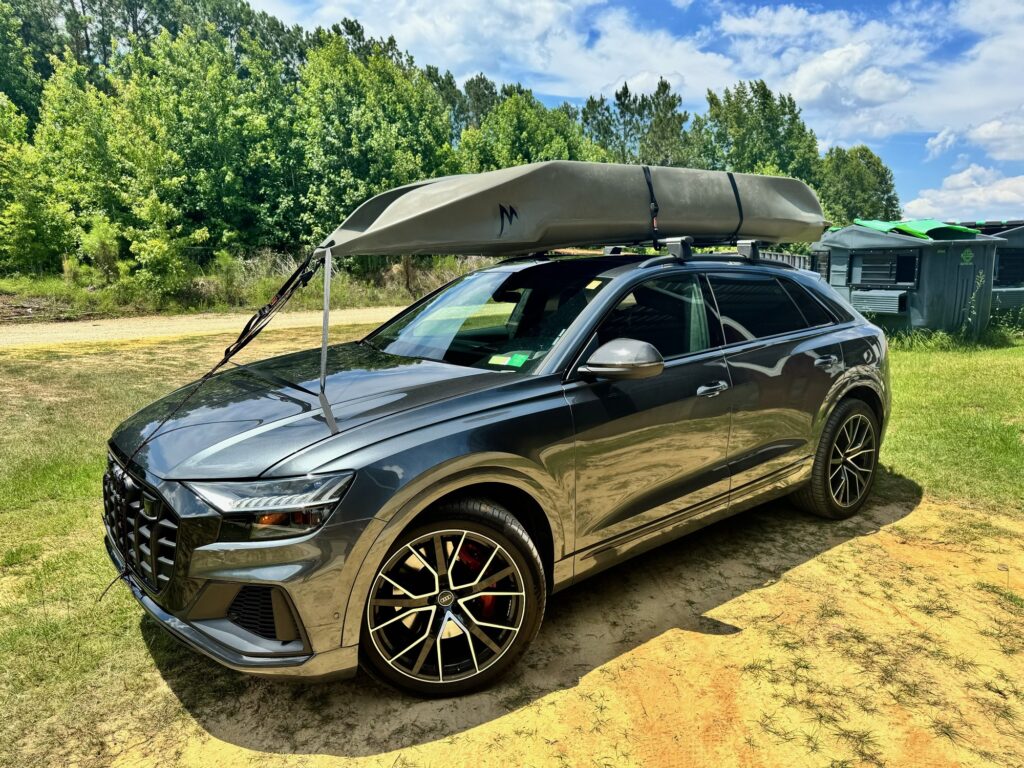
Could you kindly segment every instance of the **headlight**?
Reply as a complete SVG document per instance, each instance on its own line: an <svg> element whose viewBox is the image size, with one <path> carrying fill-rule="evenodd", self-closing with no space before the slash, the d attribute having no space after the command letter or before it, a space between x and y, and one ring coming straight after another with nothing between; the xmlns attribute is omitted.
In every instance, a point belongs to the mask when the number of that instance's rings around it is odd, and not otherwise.
<svg viewBox="0 0 1024 768"><path fill-rule="evenodd" d="M354 476L352 472L339 473L257 481L203 482L190 482L185 484L204 500L224 515L219 540L224 541L240 541L252 539L270 539L301 535L321 526L336 506Z"/></svg>

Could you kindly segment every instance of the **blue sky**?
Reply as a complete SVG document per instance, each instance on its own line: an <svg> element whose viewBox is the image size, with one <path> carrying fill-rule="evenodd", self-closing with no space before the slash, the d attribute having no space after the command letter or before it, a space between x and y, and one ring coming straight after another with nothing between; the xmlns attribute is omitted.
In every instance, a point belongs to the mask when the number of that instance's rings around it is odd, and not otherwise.
<svg viewBox="0 0 1024 768"><path fill-rule="evenodd" d="M358 19L373 36L393 35L419 62L451 70L460 81L480 71L499 82L520 81L548 103L584 100L588 94L610 94L626 81L633 90L651 90L662 75L683 95L685 109L702 112L706 88L718 90L741 79L764 78L773 89L792 93L824 149L832 145L868 144L893 170L906 215L945 218L1024 218L1024 0L912 0L889 2L838 0L771 4L708 0L392 0L368 3L363 0L255 0L254 5L302 26L330 25L346 16Z"/></svg>

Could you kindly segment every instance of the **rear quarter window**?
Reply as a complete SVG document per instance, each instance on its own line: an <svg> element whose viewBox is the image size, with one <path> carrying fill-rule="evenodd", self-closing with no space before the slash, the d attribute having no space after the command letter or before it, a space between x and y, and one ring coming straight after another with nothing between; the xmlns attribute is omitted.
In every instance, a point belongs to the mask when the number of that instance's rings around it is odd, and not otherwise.
<svg viewBox="0 0 1024 768"><path fill-rule="evenodd" d="M781 284L799 309L810 327L816 327L831 324L835 320L820 302L804 287L790 280L780 280Z"/></svg>
<svg viewBox="0 0 1024 768"><path fill-rule="evenodd" d="M795 303L776 278L768 275L742 274L712 274L707 275L716 300L725 338L725 344L731 344L778 335L807 328L808 324Z"/></svg>

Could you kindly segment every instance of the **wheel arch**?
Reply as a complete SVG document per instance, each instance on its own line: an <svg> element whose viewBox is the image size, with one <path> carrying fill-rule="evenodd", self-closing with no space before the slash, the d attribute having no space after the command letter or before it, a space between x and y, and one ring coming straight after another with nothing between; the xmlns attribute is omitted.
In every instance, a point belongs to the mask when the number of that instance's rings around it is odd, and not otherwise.
<svg viewBox="0 0 1024 768"><path fill-rule="evenodd" d="M859 384L848 388L836 402L836 405L845 400L854 399L858 399L866 403L875 414L880 430L886 422L886 415L882 399L878 392L873 388L865 384Z"/></svg>
<svg viewBox="0 0 1024 768"><path fill-rule="evenodd" d="M878 420L880 431L883 435L888 419L888 413L884 385L872 376L860 372L856 373L850 372L850 374L839 379L834 385L818 411L813 434L813 446L817 446L828 419L841 402L847 399L860 399L870 407Z"/></svg>
<svg viewBox="0 0 1024 768"><path fill-rule="evenodd" d="M504 472L500 473L475 473L448 478L423 491L397 511L380 531L368 549L352 582L341 629L342 646L358 645L362 626L363 610L378 568L399 537L410 528L436 516L446 502L469 497L485 498L506 508L522 525L536 545L544 567L546 587L549 592L553 589L553 566L563 544L562 527L553 510L545 508L528 478Z"/></svg>

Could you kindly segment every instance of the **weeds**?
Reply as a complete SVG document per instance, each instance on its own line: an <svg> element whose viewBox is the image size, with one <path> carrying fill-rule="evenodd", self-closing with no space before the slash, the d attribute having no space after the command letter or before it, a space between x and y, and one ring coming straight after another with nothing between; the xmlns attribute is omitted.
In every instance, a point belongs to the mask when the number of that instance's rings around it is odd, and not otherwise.
<svg viewBox="0 0 1024 768"><path fill-rule="evenodd" d="M94 270L84 270L69 262L63 276L17 276L0 278L0 320L69 319L120 316L151 312L172 313L250 309L263 305L298 264L292 257L262 251L251 259L241 260L222 253L179 290L172 293L152 293L133 280L109 282ZM493 263L493 259L478 257L417 257L383 261L377 270L357 269L336 271L332 280L332 307L392 306L404 305L467 272ZM305 290L295 295L289 309L318 309L322 304L323 278L318 274Z"/></svg>

